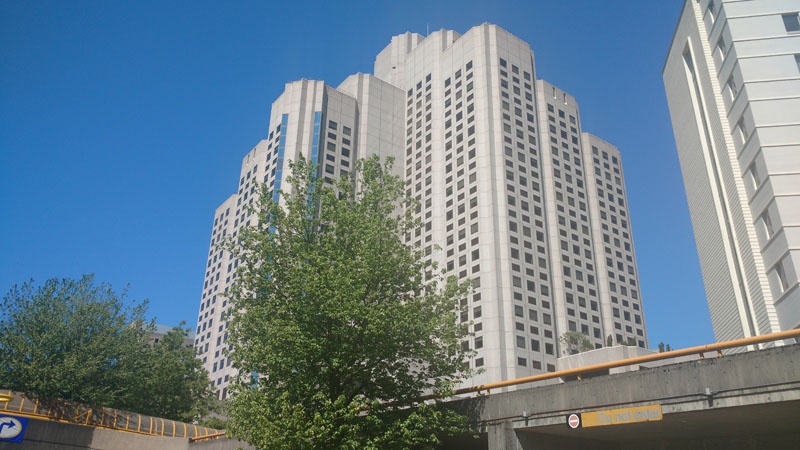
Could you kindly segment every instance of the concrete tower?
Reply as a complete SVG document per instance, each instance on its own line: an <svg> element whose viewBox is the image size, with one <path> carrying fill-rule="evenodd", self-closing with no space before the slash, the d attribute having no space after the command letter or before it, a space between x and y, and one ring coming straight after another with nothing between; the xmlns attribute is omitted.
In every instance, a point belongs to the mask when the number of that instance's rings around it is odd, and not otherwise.
<svg viewBox="0 0 800 450"><path fill-rule="evenodd" d="M751 1L687 0L680 17L663 72L667 95L716 339L722 341L800 327L800 290L797 283L800 270L800 34L799 3L789 0L755 0Z"/></svg>
<svg viewBox="0 0 800 450"><path fill-rule="evenodd" d="M227 309L223 294L232 281L237 263L215 246L220 235L235 233L251 219L242 207L253 199L255 180L278 189L285 160L302 154L318 162L321 176L333 178L348 170L354 159L374 153L396 156L395 169L407 180L407 195L420 201L415 213L423 225L405 237L409 243L421 248L451 276L470 281L475 289L463 305L466 312L453 319L470 324L473 335L463 344L477 351L469 364L483 371L465 384L480 384L555 370L557 358L566 354L558 338L569 330L586 333L595 347L624 344L648 347L620 155L615 146L582 131L578 105L573 96L536 77L533 53L527 44L496 25L483 24L462 35L450 30L435 31L426 37L411 33L396 36L376 58L374 75L352 75L336 89L311 81L292 82L273 106L268 137L244 159L239 191L217 210L195 343L222 397L232 372L224 355L226 323L220 314Z"/></svg>

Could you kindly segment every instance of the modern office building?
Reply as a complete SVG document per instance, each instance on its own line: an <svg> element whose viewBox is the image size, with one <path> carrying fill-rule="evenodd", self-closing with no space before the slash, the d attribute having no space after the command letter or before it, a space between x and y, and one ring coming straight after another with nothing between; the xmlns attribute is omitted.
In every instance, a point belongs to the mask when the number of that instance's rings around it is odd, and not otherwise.
<svg viewBox="0 0 800 450"><path fill-rule="evenodd" d="M797 283L800 270L800 33L799 2L791 0L686 0L664 67L663 74L715 336L721 341L800 327L800 290Z"/></svg>
<svg viewBox="0 0 800 450"><path fill-rule="evenodd" d="M470 324L473 334L465 344L477 352L468 364L481 371L465 384L491 382L555 370L557 358L566 353L558 338L569 330L587 334L595 347L623 344L648 346L620 154L613 145L582 131L578 105L571 95L536 77L533 53L526 43L495 25L483 24L462 35L450 30L435 31L426 37L411 33L396 36L376 58L374 75L354 74L335 89L319 81L303 80L287 84L286 90L273 105L267 139L258 144L243 160L238 191L219 207L215 216L195 344L222 397L233 371L225 354L227 325L222 315L229 307L223 293L234 280L237 262L216 246L222 236L233 235L254 220L245 209L256 193L256 183L266 183L277 194L287 160L302 154L319 164L319 176L334 178L349 171L354 160L375 153L396 158L395 168L407 181L407 195L420 201L415 213L424 224L407 237L409 243L420 247L450 275L472 282L474 289L457 320Z"/></svg>

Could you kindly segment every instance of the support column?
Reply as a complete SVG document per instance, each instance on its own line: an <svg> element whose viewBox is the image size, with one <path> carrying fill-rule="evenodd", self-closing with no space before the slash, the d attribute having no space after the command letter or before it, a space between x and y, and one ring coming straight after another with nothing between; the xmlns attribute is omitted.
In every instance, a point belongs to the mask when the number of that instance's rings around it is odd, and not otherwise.
<svg viewBox="0 0 800 450"><path fill-rule="evenodd" d="M500 423L490 425L487 427L488 441L488 450L525 450L519 439L511 421L504 421Z"/></svg>

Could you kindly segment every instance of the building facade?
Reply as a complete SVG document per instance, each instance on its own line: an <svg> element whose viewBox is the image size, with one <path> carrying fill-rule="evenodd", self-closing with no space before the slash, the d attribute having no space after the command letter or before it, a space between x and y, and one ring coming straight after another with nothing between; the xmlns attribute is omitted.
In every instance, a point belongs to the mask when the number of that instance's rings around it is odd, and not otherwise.
<svg viewBox="0 0 800 450"><path fill-rule="evenodd" d="M800 270L800 17L800 4L791 0L687 0L680 17L663 71L665 85L715 336L719 342L800 327L800 290L797 283Z"/></svg>
<svg viewBox="0 0 800 450"><path fill-rule="evenodd" d="M396 36L376 58L374 75L353 74L335 89L313 80L289 83L283 95L273 105L268 136L243 160L239 192L224 202L216 212L195 345L222 397L233 371L226 356L225 291L234 280L237 262L215 245L222 236L234 234L253 220L242 207L252 201L256 182L265 183L278 193L284 161L302 154L319 164L319 176L334 178L348 171L354 159L376 154L396 157L395 170L407 180L407 196L416 198L420 206L415 212L423 225L405 237L453 277L472 282L473 289L458 320L470 324L472 335L464 345L476 350L469 364L479 372L464 384L480 384L555 370L557 358L565 353L558 337L569 331L585 333L596 347L623 344L648 346L620 154L613 145L582 131L578 105L573 96L536 77L533 53L527 44L496 25L483 24L462 35L450 30L435 31L426 37L411 33Z"/></svg>
<svg viewBox="0 0 800 450"><path fill-rule="evenodd" d="M156 324L154 330L150 333L149 344L153 345L161 341L167 333L176 327L169 326L160 324ZM194 340L195 332L191 329L188 334L183 338L183 342L184 346L189 348L194 347Z"/></svg>

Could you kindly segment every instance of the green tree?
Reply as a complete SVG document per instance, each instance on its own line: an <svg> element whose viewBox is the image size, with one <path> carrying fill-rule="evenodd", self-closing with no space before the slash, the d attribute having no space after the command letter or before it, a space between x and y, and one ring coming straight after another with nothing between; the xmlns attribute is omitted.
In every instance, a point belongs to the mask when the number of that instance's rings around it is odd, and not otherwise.
<svg viewBox="0 0 800 450"><path fill-rule="evenodd" d="M147 330L144 318L146 303L126 305L124 292L120 297L107 285L95 285L92 276L85 276L79 280L50 279L37 289L32 281L12 288L3 299L0 321L0 385L39 398L61 398L83 403L111 406L124 402L132 395L133 374L138 374Z"/></svg>
<svg viewBox="0 0 800 450"><path fill-rule="evenodd" d="M564 346L563 350L565 354L572 355L594 349L590 339L587 335L576 331L571 331L569 332L564 332L559 339Z"/></svg>
<svg viewBox="0 0 800 450"><path fill-rule="evenodd" d="M190 331L181 325L171 329L157 342L147 349L147 356L144 361L143 367L145 371L136 386L137 394L131 406L138 413L190 422L206 414L212 402L212 392L207 373L202 367L202 362L196 358L193 347L184 345L184 339Z"/></svg>
<svg viewBox="0 0 800 450"><path fill-rule="evenodd" d="M400 178L390 174L391 160L384 165L375 157L357 162L351 175L339 181L334 189L323 184L305 159L290 164L289 190L279 192L285 205L275 204L269 191L262 189L258 225L247 228L229 248L241 261L236 283L231 292L234 313L231 325L234 365L250 376L237 382L228 412L228 431L262 449L385 449L432 448L440 435L462 430L466 419L432 402L420 401L425 393L446 394L464 377L466 352L460 344L466 330L456 323L458 300L466 294L466 287L444 280L419 250L404 245L402 236L420 225L409 219L413 203L403 197L405 186Z"/></svg>
<svg viewBox="0 0 800 450"><path fill-rule="evenodd" d="M32 281L14 287L4 296L0 310L0 387L25 393L29 397L43 400L58 399L122 409L149 414L159 413L163 418L180 419L203 412L204 394L196 386L201 377L208 387L207 374L195 363L192 350L176 347L173 342L185 334L183 330L174 331L165 338L167 342L151 347L148 343L154 324L145 320L147 301L138 303L127 300L125 293L117 295L109 285L95 283L91 274L78 279L50 279L37 288ZM187 388L194 397L194 402L183 401ZM158 388L169 385L169 395Z"/></svg>

